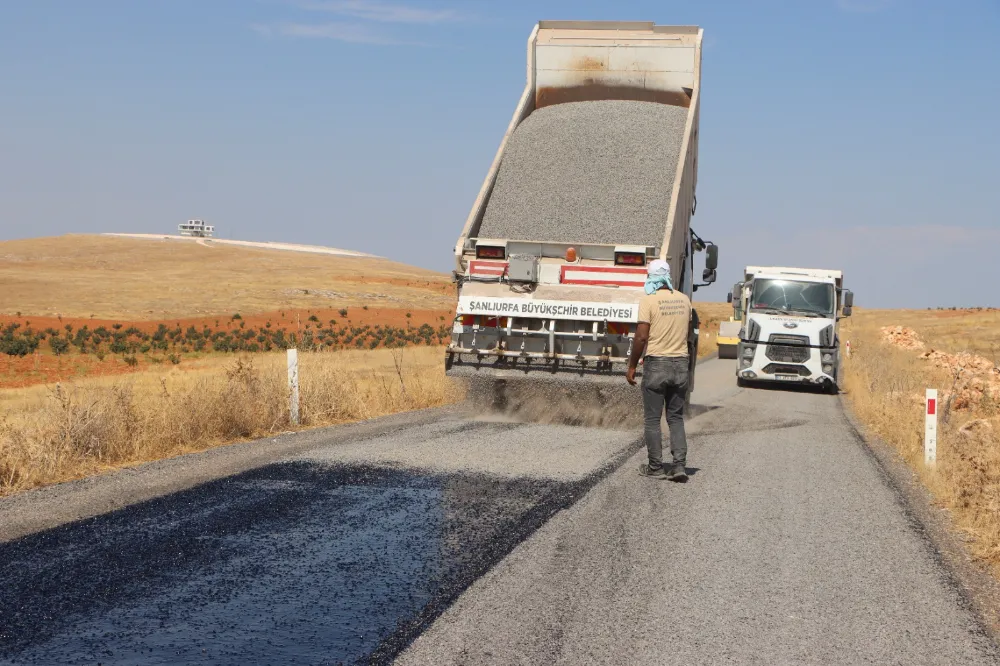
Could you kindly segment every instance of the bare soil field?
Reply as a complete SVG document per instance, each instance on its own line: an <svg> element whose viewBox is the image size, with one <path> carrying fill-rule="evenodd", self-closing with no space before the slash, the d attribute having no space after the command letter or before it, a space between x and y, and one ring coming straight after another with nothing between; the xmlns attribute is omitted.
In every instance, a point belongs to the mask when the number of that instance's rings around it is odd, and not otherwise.
<svg viewBox="0 0 1000 666"><path fill-rule="evenodd" d="M850 405L868 429L894 447L929 489L942 508L948 509L956 527L965 535L971 553L1000 576L1000 365L1000 310L891 311L857 310L854 317L845 321L841 336L851 341L853 354L846 364L845 388ZM941 407L939 414L938 457L937 469L927 469L923 460L924 396L926 388L938 388Z"/></svg>
<svg viewBox="0 0 1000 666"><path fill-rule="evenodd" d="M0 314L128 321L186 319L240 312L245 315L286 310L335 310L366 305L371 308L436 310L453 308L455 290L447 275L377 258L338 256L232 246L88 235L69 235L57 237L0 242Z"/></svg>
<svg viewBox="0 0 1000 666"><path fill-rule="evenodd" d="M0 352L3 346L3 333L15 325L14 336L43 336L37 347L22 354L0 353L0 388L19 387L98 376L120 375L166 364L187 363L187 359L217 352L258 352L279 349L282 343L273 339L276 335L305 349L334 350L443 343L454 312L450 310L406 310L363 306L329 310L284 310L234 317L237 313L215 317L181 318L164 321L135 321L0 315ZM104 343L96 343L93 335L83 342L80 338L83 333L105 332L110 336ZM67 351L57 355L52 344L53 337L63 339ZM122 337L124 346L112 350L114 336ZM194 330L195 340L188 336ZM221 336L222 342L212 340Z"/></svg>
<svg viewBox="0 0 1000 666"><path fill-rule="evenodd" d="M0 242L0 352L0 388L130 373L215 352L259 352L292 346L329 350L439 343L454 314L454 288L448 276L377 258L330 255L185 241L69 234L61 237Z"/></svg>

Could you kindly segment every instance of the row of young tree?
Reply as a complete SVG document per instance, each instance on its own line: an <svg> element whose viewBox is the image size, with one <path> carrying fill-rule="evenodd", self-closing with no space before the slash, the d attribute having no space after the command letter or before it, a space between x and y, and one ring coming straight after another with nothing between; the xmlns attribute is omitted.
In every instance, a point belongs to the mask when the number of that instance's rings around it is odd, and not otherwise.
<svg viewBox="0 0 1000 666"><path fill-rule="evenodd" d="M174 355L195 352L261 352L294 348L308 351L317 350L363 349L442 344L449 338L450 330L445 324L435 328L428 324L403 327L375 325L338 326L332 321L324 327L314 316L304 330L289 331L286 327L276 328L269 323L259 328L247 328L241 320L237 329L216 330L208 326L170 327L162 323L152 334L133 326L126 328L116 323L109 329L103 325L92 329L85 325L76 330L69 323L61 329L49 328L40 331L11 321L0 329L0 353L15 356L32 354L46 344L53 354L60 355L75 351L82 354L94 354L102 358L107 353L132 356L154 352Z"/></svg>

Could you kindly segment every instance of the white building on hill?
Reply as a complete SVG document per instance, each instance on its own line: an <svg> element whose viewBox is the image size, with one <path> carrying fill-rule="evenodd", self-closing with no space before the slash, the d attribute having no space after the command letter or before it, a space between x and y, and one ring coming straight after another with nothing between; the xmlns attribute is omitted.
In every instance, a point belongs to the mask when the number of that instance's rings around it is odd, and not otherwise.
<svg viewBox="0 0 1000 666"><path fill-rule="evenodd" d="M194 219L178 225L178 233L183 236L210 237L214 236L214 226L205 224L204 220Z"/></svg>

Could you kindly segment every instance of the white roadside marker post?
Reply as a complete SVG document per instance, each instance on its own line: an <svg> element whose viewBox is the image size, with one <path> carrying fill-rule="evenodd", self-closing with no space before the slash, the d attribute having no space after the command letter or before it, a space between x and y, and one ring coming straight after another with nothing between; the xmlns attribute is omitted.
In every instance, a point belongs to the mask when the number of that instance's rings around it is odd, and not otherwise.
<svg viewBox="0 0 1000 666"><path fill-rule="evenodd" d="M925 465L932 467L936 465L937 431L937 403L938 393L936 389L927 389L926 393L924 451L925 453Z"/></svg>
<svg viewBox="0 0 1000 666"><path fill-rule="evenodd" d="M289 401L290 421L292 425L299 425L299 393L298 364L297 349L287 349L287 366L289 393Z"/></svg>
<svg viewBox="0 0 1000 666"><path fill-rule="evenodd" d="M846 348L845 346L846 357L849 358L851 357L851 345L850 340L846 341Z"/></svg>

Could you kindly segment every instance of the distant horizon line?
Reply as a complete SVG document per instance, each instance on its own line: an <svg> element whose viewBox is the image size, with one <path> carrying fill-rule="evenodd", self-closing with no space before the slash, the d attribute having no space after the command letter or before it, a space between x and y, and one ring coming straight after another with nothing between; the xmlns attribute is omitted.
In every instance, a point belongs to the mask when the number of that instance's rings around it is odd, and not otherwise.
<svg viewBox="0 0 1000 666"><path fill-rule="evenodd" d="M93 234L77 234L81 235L94 235L152 240L168 240L191 241L210 248L209 243L280 250L365 258L388 259L382 256L351 250L315 245L292 243L277 241L246 241L213 237L184 236L172 234L129 233L107 232Z"/></svg>

